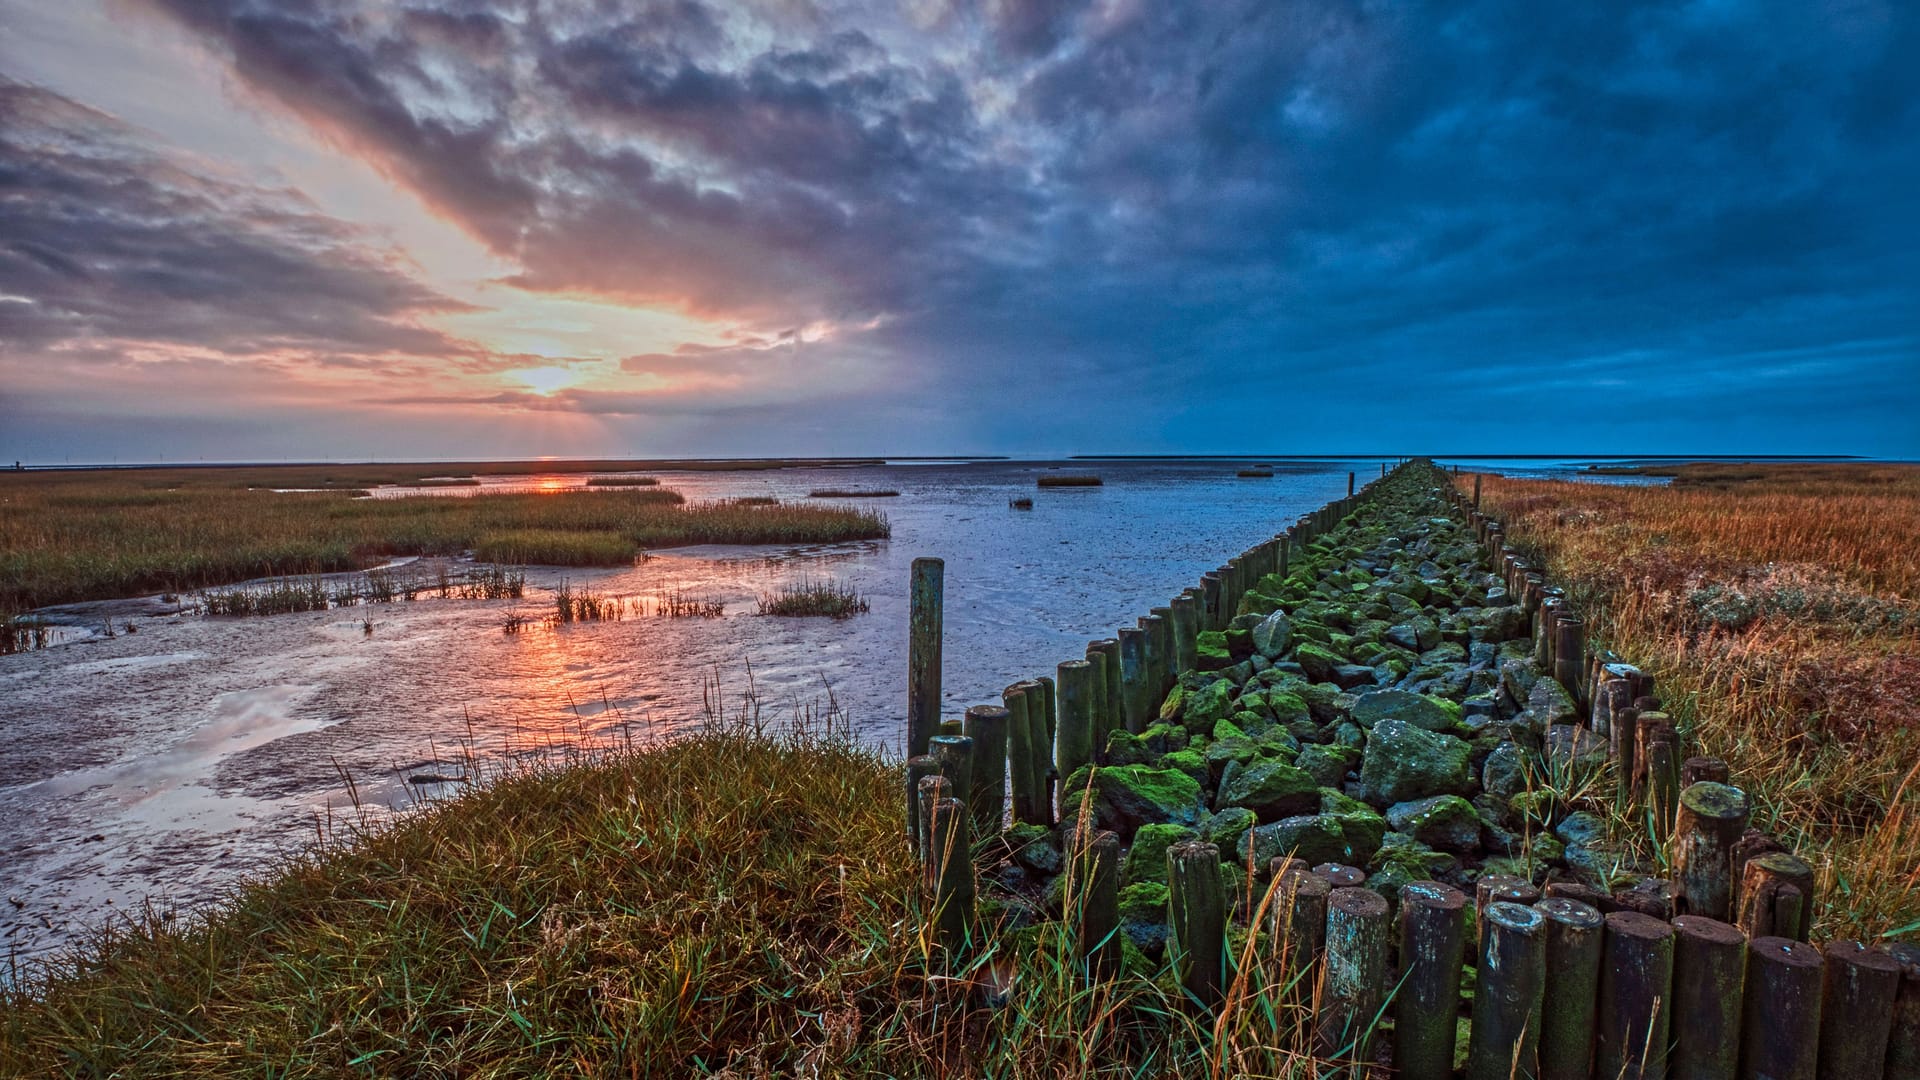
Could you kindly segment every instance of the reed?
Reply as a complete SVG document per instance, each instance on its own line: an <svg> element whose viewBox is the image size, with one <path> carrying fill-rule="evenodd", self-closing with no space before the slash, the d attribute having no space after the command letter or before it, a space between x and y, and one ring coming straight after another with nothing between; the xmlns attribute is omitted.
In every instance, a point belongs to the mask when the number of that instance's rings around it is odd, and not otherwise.
<svg viewBox="0 0 1920 1080"><path fill-rule="evenodd" d="M712 598L690 593L680 588L659 596L654 602L654 614L659 617L672 618L718 618L724 615L724 602Z"/></svg>
<svg viewBox="0 0 1920 1080"><path fill-rule="evenodd" d="M1920 695L1920 532L1920 469L1908 465L1713 465L1672 467L1674 486L1635 487L1468 476L1456 480L1467 492L1479 481L1490 513L1505 525L1509 541L1548 567L1597 643L1651 668L1694 753L1725 760L1752 803L1753 824L1774 832L1816 867L1818 894L1839 901L1818 911L1816 936L1862 937L1920 930L1920 878L1909 853L1920 849L1919 724L1910 706Z"/></svg>
<svg viewBox="0 0 1920 1080"><path fill-rule="evenodd" d="M758 608L760 615L827 617L840 621L870 611L869 601L858 594L852 586L829 581L819 582L804 579L798 582L784 585L772 592L760 594Z"/></svg>

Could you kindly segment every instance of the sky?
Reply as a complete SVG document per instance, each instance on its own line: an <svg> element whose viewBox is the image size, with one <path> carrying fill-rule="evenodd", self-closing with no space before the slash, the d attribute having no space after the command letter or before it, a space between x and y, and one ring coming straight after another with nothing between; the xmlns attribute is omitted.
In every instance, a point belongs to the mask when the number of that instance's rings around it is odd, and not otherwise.
<svg viewBox="0 0 1920 1080"><path fill-rule="evenodd" d="M403 0L0 0L0 457L33 463L300 459L1112 453L1835 453L1920 458L1920 4L1891 0L1563 5L1491 0L1423 4L1313 0L761 0L757 3Z"/></svg>

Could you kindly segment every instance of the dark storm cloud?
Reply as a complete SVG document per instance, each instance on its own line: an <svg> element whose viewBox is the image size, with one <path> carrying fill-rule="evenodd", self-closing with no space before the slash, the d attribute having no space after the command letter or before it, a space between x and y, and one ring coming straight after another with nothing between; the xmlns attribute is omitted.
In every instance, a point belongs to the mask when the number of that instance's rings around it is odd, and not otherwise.
<svg viewBox="0 0 1920 1080"><path fill-rule="evenodd" d="M1288 438L1318 448L1351 426L1289 407L1307 396L1378 404L1379 446L1456 436L1475 410L1617 388L1697 414L1702 438L1776 449L1777 424L1744 395L1755 386L1821 407L1798 446L1916 452L1920 438L1892 413L1920 406L1920 303L1914 253L1920 241L1920 15L1896 2L1620 4L1426 3L977 0L949 5L799 2L778 5L145 0L206 40L247 86L373 162L521 269L514 281L530 289L580 289L726 316L770 333L819 321L871 325L863 345L907 360L900 392L971 401L988 385L1019 401L1058 392L1089 403L1051 426L1056 448L1213 448L1209 439L1271 446L1258 422L1285 412ZM950 430L1000 446L1031 446L1032 420L980 405L948 410ZM17 257L55 278L62 249L47 245ZM1508 440L1551 437L1556 422L1521 418Z"/></svg>
<svg viewBox="0 0 1920 1080"><path fill-rule="evenodd" d="M398 352L449 352L455 343L409 323L414 313L458 307L413 281L404 268L379 256L360 232L318 213L298 195L224 178L153 150L134 129L46 90L0 78L0 351L24 355L54 345L75 362L116 360L121 344L186 346L237 355L292 349L332 364L366 363L367 357Z"/></svg>

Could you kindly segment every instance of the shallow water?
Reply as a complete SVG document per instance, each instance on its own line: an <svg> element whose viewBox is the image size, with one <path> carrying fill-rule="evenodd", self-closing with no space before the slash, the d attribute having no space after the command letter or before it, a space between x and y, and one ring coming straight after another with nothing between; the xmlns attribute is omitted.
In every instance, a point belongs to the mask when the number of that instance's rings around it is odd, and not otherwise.
<svg viewBox="0 0 1920 1080"><path fill-rule="evenodd" d="M900 497L860 501L889 515L890 541L803 548L701 547L658 552L631 568L587 571L531 568L522 600L425 599L269 617L219 618L183 613L156 598L50 610L52 621L71 625L65 644L0 660L0 890L0 948L33 954L72 940L78 930L151 900L163 906L198 903L363 806L379 813L455 786L409 780L461 775L463 744L484 760L652 736L700 720L710 679L733 702L752 684L772 717L834 703L859 737L897 750L903 732L907 565L921 555L946 559L944 702L952 715L1083 650L1305 512L1345 493L1348 470L1377 477L1379 460L1273 463L1273 479L1237 479L1235 461L1074 462L1059 468L1103 475L1105 487L1036 490L1035 478L1051 466L1024 462L914 464L763 472L654 474L690 499L767 495L795 499L824 487L899 490ZM543 621L561 581L644 607L674 589L726 603L723 617L671 619L634 613L619 621L550 626ZM851 585L871 602L871 612L845 621L757 616L759 594L807 578ZM482 491L576 489L584 476L486 478ZM475 488L428 488L379 494L472 495ZM502 629L515 612L531 620L519 634ZM1007 505L1023 495L1035 501L1028 512Z"/></svg>

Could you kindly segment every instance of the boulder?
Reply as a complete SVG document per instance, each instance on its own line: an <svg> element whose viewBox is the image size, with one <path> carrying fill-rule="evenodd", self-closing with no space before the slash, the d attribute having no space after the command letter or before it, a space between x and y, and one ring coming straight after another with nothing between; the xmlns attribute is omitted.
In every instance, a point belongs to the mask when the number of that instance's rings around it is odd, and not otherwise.
<svg viewBox="0 0 1920 1080"><path fill-rule="evenodd" d="M1333 652L1330 648L1308 640L1297 645L1294 650L1294 659L1314 682L1318 683L1335 682L1334 673L1337 668L1347 663L1345 658Z"/></svg>
<svg viewBox="0 0 1920 1080"><path fill-rule="evenodd" d="M1262 822L1272 822L1284 817L1309 811L1318 805L1320 785L1306 772L1286 762L1262 758L1234 772L1222 780L1218 801L1222 809L1238 806L1253 810Z"/></svg>
<svg viewBox="0 0 1920 1080"><path fill-rule="evenodd" d="M1548 759L1558 766L1575 770L1592 770L1603 766L1611 755L1608 740L1579 724L1555 724L1547 729L1546 742Z"/></svg>
<svg viewBox="0 0 1920 1080"><path fill-rule="evenodd" d="M1291 644L1293 635L1291 621L1283 611L1273 611L1252 629L1252 644L1259 654L1269 659L1277 659L1285 654Z"/></svg>
<svg viewBox="0 0 1920 1080"><path fill-rule="evenodd" d="M1232 853L1240 849L1244 835L1257 825L1258 819L1253 811L1243 807L1229 807L1207 819L1200 828L1199 839L1215 844L1224 856L1231 859Z"/></svg>
<svg viewBox="0 0 1920 1080"><path fill-rule="evenodd" d="M1141 826L1158 822L1191 826L1198 823L1201 813L1201 786L1195 778L1176 768L1152 768L1144 766L1104 767L1078 769L1065 783L1062 820L1078 820L1083 806L1096 826L1113 830L1129 843Z"/></svg>
<svg viewBox="0 0 1920 1080"><path fill-rule="evenodd" d="M1461 718L1461 706L1455 702L1403 690L1387 689L1363 693L1357 699L1352 710L1352 719L1363 728L1371 728L1380 721L1388 719L1400 720L1429 731L1442 731L1452 728Z"/></svg>
<svg viewBox="0 0 1920 1080"><path fill-rule="evenodd" d="M1234 662L1225 632L1209 630L1200 632L1196 638L1196 668L1201 671L1216 671L1229 666Z"/></svg>
<svg viewBox="0 0 1920 1080"><path fill-rule="evenodd" d="M1190 734L1197 736L1210 734L1216 724L1231 715L1234 686L1228 679L1216 678L1204 687L1187 693L1180 714L1183 725Z"/></svg>
<svg viewBox="0 0 1920 1080"><path fill-rule="evenodd" d="M1141 882L1124 886L1120 891L1118 902L1121 932L1133 946L1155 962L1163 953L1168 936L1167 915L1169 892L1167 885L1162 882ZM1162 876L1166 873L1163 865Z"/></svg>
<svg viewBox="0 0 1920 1080"><path fill-rule="evenodd" d="M1325 862L1352 863L1356 858L1338 819L1325 813L1289 817L1253 828L1237 852L1243 861L1248 855L1248 844L1256 867L1265 867L1273 859L1287 854L1314 864Z"/></svg>
<svg viewBox="0 0 1920 1080"><path fill-rule="evenodd" d="M1395 832L1403 833L1434 849L1470 855L1480 851L1482 820L1470 802L1456 795L1440 795L1396 804L1386 809L1385 818Z"/></svg>
<svg viewBox="0 0 1920 1080"><path fill-rule="evenodd" d="M1310 774L1322 787L1334 787L1343 782L1347 775L1363 756L1357 748L1328 744L1311 744L1300 750L1294 761L1295 766Z"/></svg>
<svg viewBox="0 0 1920 1080"><path fill-rule="evenodd" d="M1430 732L1400 720L1384 720L1377 723L1368 738L1360 772L1361 791L1367 802L1382 806L1442 794L1469 794L1472 786L1469 765L1471 750L1466 742L1446 734Z"/></svg>
<svg viewBox="0 0 1920 1080"><path fill-rule="evenodd" d="M1527 789L1527 754L1517 743L1504 741L1490 753L1482 767L1482 787L1486 792L1506 799Z"/></svg>
<svg viewBox="0 0 1920 1080"><path fill-rule="evenodd" d="M1123 871L1123 884L1128 885L1144 882L1166 883L1167 878L1167 849L1175 843L1196 838L1195 829L1177 825L1156 823L1141 826L1136 833L1126 856Z"/></svg>

